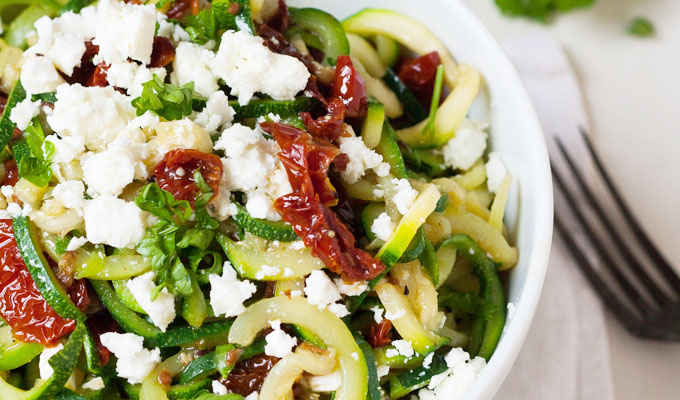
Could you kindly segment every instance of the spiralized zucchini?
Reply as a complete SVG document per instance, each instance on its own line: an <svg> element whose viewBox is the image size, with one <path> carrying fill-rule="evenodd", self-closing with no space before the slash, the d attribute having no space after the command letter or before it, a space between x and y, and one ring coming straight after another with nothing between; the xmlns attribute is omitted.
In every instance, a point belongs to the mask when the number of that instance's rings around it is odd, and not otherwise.
<svg viewBox="0 0 680 400"><path fill-rule="evenodd" d="M303 343L291 354L280 360L271 370L265 379L260 391L259 400L279 400L283 398L291 392L293 385L303 372L307 372L314 375L326 375L332 372L337 364L335 350L331 349L326 350L320 349L308 344Z"/></svg>

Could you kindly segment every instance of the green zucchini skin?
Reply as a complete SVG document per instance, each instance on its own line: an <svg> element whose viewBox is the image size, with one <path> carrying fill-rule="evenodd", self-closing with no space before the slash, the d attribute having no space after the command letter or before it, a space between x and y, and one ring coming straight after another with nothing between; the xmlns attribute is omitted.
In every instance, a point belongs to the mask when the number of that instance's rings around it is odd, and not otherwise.
<svg viewBox="0 0 680 400"><path fill-rule="evenodd" d="M415 124L420 122L426 119L428 115L427 111L419 101L415 95L403 82L392 69L388 68L383 80L388 87L395 93L404 106L404 111L408 118L410 123Z"/></svg>
<svg viewBox="0 0 680 400"><path fill-rule="evenodd" d="M10 115L12 110L17 104L25 99L27 94L20 81L18 81L10 94L0 120L0 148L4 148L9 142L16 127L16 124L10 120Z"/></svg>
<svg viewBox="0 0 680 400"><path fill-rule="evenodd" d="M506 305L503 285L499 275L497 265L475 241L465 234L458 234L442 242L440 246L452 246L473 264L473 273L479 278L480 286L481 310L474 321L470 341L466 349L472 357L479 356L484 358L488 361L491 357L500 339L506 321Z"/></svg>
<svg viewBox="0 0 680 400"><path fill-rule="evenodd" d="M381 154L385 162L387 162L390 166L390 171L393 176L400 179L408 179L409 177L401 151L396 138L396 133L390 124L386 121L385 121L380 141L375 149L377 153Z"/></svg>
<svg viewBox="0 0 680 400"><path fill-rule="evenodd" d="M19 250L29 272L40 292L47 302L58 314L64 318L79 321L84 321L87 317L73 303L68 295L57 279L47 262L40 247L39 246L34 225L24 216L14 218L13 223L14 234Z"/></svg>
<svg viewBox="0 0 680 400"><path fill-rule="evenodd" d="M372 225L374 220L381 214L385 211L385 207L384 203L370 203L363 208L361 215L361 220L366 236L371 240L375 240L376 238L375 234L372 231Z"/></svg>
<svg viewBox="0 0 680 400"><path fill-rule="evenodd" d="M332 15L324 11L314 8L289 8L291 23L291 28L302 30L309 32L316 36L320 41L322 45L321 50L325 53L325 58L334 64L338 57L342 55L349 55L350 46L343 27L341 23Z"/></svg>
<svg viewBox="0 0 680 400"><path fill-rule="evenodd" d="M199 328L193 328L189 326L183 326L171 328L166 332L163 332L151 338L147 338L146 343L150 346L163 348L180 346L204 340L211 341L223 337L225 342L230 328L234 320L225 320L206 323Z"/></svg>
<svg viewBox="0 0 680 400"><path fill-rule="evenodd" d="M263 219L255 218L249 215L247 211L243 206L237 205L238 211L237 215L233 217L235 222L246 231L260 237L269 240L276 240L286 242L298 240L299 238L290 225L284 222L278 221L271 221Z"/></svg>
<svg viewBox="0 0 680 400"><path fill-rule="evenodd" d="M448 369L443 355L436 352L429 368L425 368L421 366L405 372L399 375L391 377L389 383L391 399L397 399L406 396L411 392L419 389L427 385L431 378L436 375L442 373Z"/></svg>
<svg viewBox="0 0 680 400"><path fill-rule="evenodd" d="M115 293L108 281L90 280L91 284L95 290L101 302L107 309L116 322L126 331L134 333L143 337L148 340L159 336L162 332L156 327L141 317L136 313L125 305Z"/></svg>
<svg viewBox="0 0 680 400"><path fill-rule="evenodd" d="M43 345L36 343L28 343L19 341L13 337L11 328L8 326L2 326L0 329L0 357L0 371L9 371L20 367L28 363L40 354L43 349Z"/></svg>
<svg viewBox="0 0 680 400"><path fill-rule="evenodd" d="M252 100L246 105L241 105L236 101L230 101L229 104L236 111L235 120L240 121L251 118L256 118L265 116L272 114L278 115L282 117L287 117L294 116L304 111L310 111L314 104L314 99L307 97L299 97L294 100L290 100L282 101L265 99L261 100Z"/></svg>

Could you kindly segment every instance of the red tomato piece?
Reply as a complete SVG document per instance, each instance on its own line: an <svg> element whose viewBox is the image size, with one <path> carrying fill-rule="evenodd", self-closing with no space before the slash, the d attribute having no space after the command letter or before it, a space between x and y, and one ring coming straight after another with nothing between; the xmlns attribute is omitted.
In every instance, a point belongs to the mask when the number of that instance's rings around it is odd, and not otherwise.
<svg viewBox="0 0 680 400"><path fill-rule="evenodd" d="M5 169L5 176L1 183L2 186L8 185L13 186L17 183L18 179L18 172L16 160L11 159L4 162Z"/></svg>
<svg viewBox="0 0 680 400"><path fill-rule="evenodd" d="M110 66L102 62L95 67L87 82L86 86L91 87L104 87L108 86L107 76L107 72Z"/></svg>
<svg viewBox="0 0 680 400"><path fill-rule="evenodd" d="M170 64L174 61L175 57L175 49L169 39L164 37L159 36L155 36L154 38L150 64L149 63L149 67L153 68L157 68L164 67Z"/></svg>
<svg viewBox="0 0 680 400"><path fill-rule="evenodd" d="M423 104L428 105L431 103L433 89L436 76L436 71L441 62L438 52L434 51L420 57L406 60L401 66L398 76L410 90L414 92L418 98Z"/></svg>
<svg viewBox="0 0 680 400"><path fill-rule="evenodd" d="M328 139L329 141L333 142L339 138L344 132L344 123L345 111L346 109L343 101L339 98L333 98L327 107L328 114L314 120L310 113L306 112L301 113L300 115L309 133L315 137Z"/></svg>
<svg viewBox="0 0 680 400"><path fill-rule="evenodd" d="M383 347L389 345L392 341L392 325L391 321L387 319L383 319L380 323L373 322L368 329L367 341L375 348Z"/></svg>
<svg viewBox="0 0 680 400"><path fill-rule="evenodd" d="M293 127L277 123L269 122L260 126L273 136L281 148L279 156L287 172L294 192L277 199L274 205L284 221L288 222L316 256L320 258L329 269L339 274L347 281L354 281L374 278L385 270L385 266L366 252L357 248L355 238L348 228L328 206L327 201L332 193L334 202L337 202L337 193L333 190L327 175L331 163L340 153L338 148L323 140L314 138L308 133Z"/></svg>
<svg viewBox="0 0 680 400"><path fill-rule="evenodd" d="M335 77L331 93L332 97L336 97L342 100L346 108L346 116L354 118L359 118L365 116L368 104L368 98L366 92L365 81L355 69L349 56L338 56L335 73Z"/></svg>
<svg viewBox="0 0 680 400"><path fill-rule="evenodd" d="M155 167L154 172L158 185L163 189L169 192L178 200L187 200L193 203L199 191L194 180L194 171L199 170L205 181L213 190L213 196L217 195L223 170L222 162L218 156L191 149L175 149L167 153L159 164Z"/></svg>
<svg viewBox="0 0 680 400"><path fill-rule="evenodd" d="M111 353L106 347L102 345L100 337L103 334L109 332L119 332L119 326L106 310L98 312L98 313L88 317L86 324L92 336L97 348L99 354L100 362L102 366L108 363Z"/></svg>
<svg viewBox="0 0 680 400"><path fill-rule="evenodd" d="M15 239L11 220L3 218L0 222L0 314L12 329L15 336L21 341L39 343L49 346L56 344L60 338L72 332L76 326L76 321L65 319L58 315L42 296L35 284L20 254Z"/></svg>

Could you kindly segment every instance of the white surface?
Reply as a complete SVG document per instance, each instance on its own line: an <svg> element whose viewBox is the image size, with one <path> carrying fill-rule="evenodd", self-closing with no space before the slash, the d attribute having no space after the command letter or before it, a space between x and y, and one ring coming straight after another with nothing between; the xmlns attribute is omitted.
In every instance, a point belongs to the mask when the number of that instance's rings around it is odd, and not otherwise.
<svg viewBox="0 0 680 400"><path fill-rule="evenodd" d="M543 138L538 121L516 73L496 43L475 17L456 0L429 0L426 7L415 7L412 0L359 0L348 2L340 2L332 0L295 0L289 2L294 5L311 5L327 9L340 17L345 17L364 7L390 8L415 17L426 22L458 59L478 68L486 79L490 108L492 149L501 153L508 169L517 182L507 213L509 230L516 239L520 257L517 267L511 273L509 285L509 298L516 306L516 312L506 326L503 336L495 353L468 397L470 399L488 399L492 397L509 371L527 334L541 290L547 263L552 235L552 197L551 182Z"/></svg>
<svg viewBox="0 0 680 400"><path fill-rule="evenodd" d="M653 238L666 252L672 263L680 265L680 248L675 241L680 235L680 213L675 212L680 196L680 169L675 167L680 149L680 136L677 128L680 124L680 114L677 110L680 99L680 58L677 51L680 46L680 3L676 0L599 0L594 8L562 16L549 28L529 22L501 17L490 0L464 0L496 37L502 40L540 30L550 31L563 42L579 74L588 104L596 144L623 193ZM615 394L617 400L653 399L658 400L677 399L680 392L680 382L677 378L677 367L680 360L680 346L642 341L631 337L609 317L607 328L609 335ZM652 19L659 33L656 39L642 40L624 34L625 26L632 16L645 15Z"/></svg>

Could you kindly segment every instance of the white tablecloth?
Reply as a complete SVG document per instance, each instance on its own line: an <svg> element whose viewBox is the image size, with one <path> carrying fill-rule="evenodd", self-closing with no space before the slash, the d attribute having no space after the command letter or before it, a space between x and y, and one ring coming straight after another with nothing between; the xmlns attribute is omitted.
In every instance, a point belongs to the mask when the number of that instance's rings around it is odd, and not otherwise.
<svg viewBox="0 0 680 400"><path fill-rule="evenodd" d="M470 7L501 42L539 31L549 31L563 43L576 69L585 95L596 144L623 193L653 238L666 252L671 262L680 266L680 247L676 243L680 233L680 212L675 211L680 200L680 169L677 165L677 156L680 152L680 51L680 0L598 0L595 7L560 17L553 25L547 26L500 16L491 0L462 0ZM641 341L629 335L608 316L606 329L609 343L615 398L619 400L637 400L641 399L674 400L680 396L680 380L677 375L680 358L680 346ZM644 14L654 22L659 32L656 39L644 40L625 35L625 27L631 17ZM543 392L541 397L532 397L527 400L560 398ZM541 376L535 376L535 383L540 382Z"/></svg>

